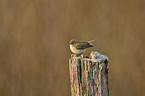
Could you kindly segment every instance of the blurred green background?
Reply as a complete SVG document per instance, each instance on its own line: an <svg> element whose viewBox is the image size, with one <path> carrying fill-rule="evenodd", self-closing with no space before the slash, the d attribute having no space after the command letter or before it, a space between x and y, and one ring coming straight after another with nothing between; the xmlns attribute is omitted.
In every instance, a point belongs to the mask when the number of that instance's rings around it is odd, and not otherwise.
<svg viewBox="0 0 145 96"><path fill-rule="evenodd" d="M92 51L98 51L105 55L109 56L109 88L110 96L143 96L145 93L145 60L144 62L145 54L145 1L143 0L0 0L0 96L70 96L69 72L68 61L71 53L69 49L68 43L71 39L75 39L85 41L97 39L94 43L94 47L89 49L85 54L88 54Z"/></svg>

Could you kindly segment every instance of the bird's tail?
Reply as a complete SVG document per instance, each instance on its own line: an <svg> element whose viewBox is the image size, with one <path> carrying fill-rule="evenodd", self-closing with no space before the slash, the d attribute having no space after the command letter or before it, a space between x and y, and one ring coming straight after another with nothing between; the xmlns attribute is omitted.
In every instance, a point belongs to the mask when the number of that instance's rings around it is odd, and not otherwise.
<svg viewBox="0 0 145 96"><path fill-rule="evenodd" d="M93 39L95 40L88 41L88 43L91 43L97 40L98 39Z"/></svg>

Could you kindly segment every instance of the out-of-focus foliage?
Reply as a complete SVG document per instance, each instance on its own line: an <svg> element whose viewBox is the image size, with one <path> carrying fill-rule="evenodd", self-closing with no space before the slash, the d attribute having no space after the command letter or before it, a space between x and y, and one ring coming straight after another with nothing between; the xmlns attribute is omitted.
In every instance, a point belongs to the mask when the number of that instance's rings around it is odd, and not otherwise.
<svg viewBox="0 0 145 96"><path fill-rule="evenodd" d="M68 61L71 53L69 49L68 42L72 39L76 39L85 41L94 39L98 39L94 43L94 47L87 50L86 54L89 54L92 50L96 50L108 56L110 60L109 65L109 80L110 96L143 96L145 93L145 75L144 77L145 69L145 60L144 62L145 54L145 1L143 0L0 0L0 96L70 96L69 74Z"/></svg>

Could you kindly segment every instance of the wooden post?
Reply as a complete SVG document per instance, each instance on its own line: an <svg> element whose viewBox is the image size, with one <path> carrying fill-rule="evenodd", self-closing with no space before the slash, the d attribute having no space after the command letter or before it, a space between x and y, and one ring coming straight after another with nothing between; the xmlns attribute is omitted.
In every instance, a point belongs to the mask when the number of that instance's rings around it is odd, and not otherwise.
<svg viewBox="0 0 145 96"><path fill-rule="evenodd" d="M97 52L92 51L90 55L90 58L84 58L83 55L77 57L73 54L71 55L71 59L69 59L69 64L70 76L71 92L71 96L109 96L108 81L108 62L109 60L107 56L103 55L96 51Z"/></svg>

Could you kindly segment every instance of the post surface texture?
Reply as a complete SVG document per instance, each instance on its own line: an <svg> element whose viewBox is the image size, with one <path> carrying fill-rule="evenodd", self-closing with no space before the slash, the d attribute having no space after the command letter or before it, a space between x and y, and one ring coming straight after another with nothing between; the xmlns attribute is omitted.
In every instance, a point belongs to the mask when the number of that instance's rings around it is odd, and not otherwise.
<svg viewBox="0 0 145 96"><path fill-rule="evenodd" d="M83 56L78 57L74 57L76 56L72 54L71 59L69 61L70 78L71 90L71 96L109 96L108 81L108 57L100 54L101 53L92 52L90 56L90 58L83 58Z"/></svg>

